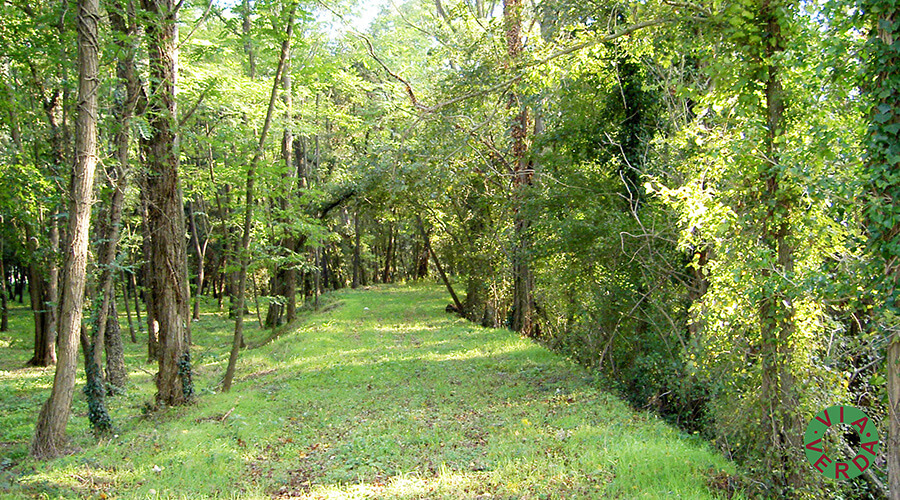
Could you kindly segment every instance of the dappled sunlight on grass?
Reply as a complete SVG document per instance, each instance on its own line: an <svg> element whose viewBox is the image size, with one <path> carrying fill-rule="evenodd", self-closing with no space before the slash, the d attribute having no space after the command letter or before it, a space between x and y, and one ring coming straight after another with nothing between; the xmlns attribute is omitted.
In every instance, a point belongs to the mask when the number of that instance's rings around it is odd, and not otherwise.
<svg viewBox="0 0 900 500"><path fill-rule="evenodd" d="M491 473L458 473L442 469L435 477L423 478L410 474L388 478L383 482L379 481L341 486L318 486L305 493L296 496L302 499L336 499L395 498L401 499L410 498L428 498L438 494L446 497L467 498L482 496L489 497L491 489Z"/></svg>
<svg viewBox="0 0 900 500"><path fill-rule="evenodd" d="M447 302L440 287L415 285L340 292L333 299L343 304L320 314L311 314L261 347L242 351L232 393L220 393L218 385L224 373L233 323L222 315L207 314L193 326L195 379L199 400L195 405L144 415L144 405L153 398L155 365L145 363L146 345L126 344L130 377L128 393L109 400L118 435L97 442L87 429L85 400L78 392L69 433L79 452L40 464L25 457L33 419L47 392L34 384L49 383L53 372L0 372L0 390L21 395L9 400L10 417L0 417L0 425L10 428L14 446L0 451L14 460L15 493L67 497L106 495L124 498L407 498L558 498L649 497L712 498L704 483L707 469L733 470L724 459L648 414L635 413L622 402L590 385L586 371L509 331L484 329L442 311ZM253 335L264 340L271 333L259 331Z"/></svg>

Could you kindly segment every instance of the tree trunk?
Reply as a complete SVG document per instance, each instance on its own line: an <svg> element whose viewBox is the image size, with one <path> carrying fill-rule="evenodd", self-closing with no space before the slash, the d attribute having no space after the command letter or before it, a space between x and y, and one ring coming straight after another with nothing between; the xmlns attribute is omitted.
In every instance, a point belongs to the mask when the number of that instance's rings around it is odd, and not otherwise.
<svg viewBox="0 0 900 500"><path fill-rule="evenodd" d="M128 272L126 286L130 288L131 294L134 301L135 311L135 318L138 328L138 332L143 333L143 323L141 317L140 299L138 290L136 277L133 272Z"/></svg>
<svg viewBox="0 0 900 500"><path fill-rule="evenodd" d="M438 272L453 301L457 314L463 314L464 308L453 288L430 243L428 234L425 230L421 218L418 214L416 217L419 230L425 246L430 253L433 261Z"/></svg>
<svg viewBox="0 0 900 500"><path fill-rule="evenodd" d="M168 406L187 404L192 399L193 391L188 340L190 324L189 295L184 213L178 174L175 95L177 55L177 12L174 0L142 0L142 4L148 15L147 32L150 80L153 85L148 104L149 136L141 140L148 172L145 180L148 200L147 227L151 235L149 259L152 271L149 283L153 303L151 307L153 317L158 327L158 346L157 403Z"/></svg>
<svg viewBox="0 0 900 500"><path fill-rule="evenodd" d="M56 349L56 331L49 329L48 312L45 301L47 284L42 272L40 263L33 260L37 254L37 239L30 225L26 224L25 229L27 242L26 247L32 258L28 265L28 282L30 305L34 320L34 348L33 355L28 364L34 366L49 366L55 364L57 360Z"/></svg>
<svg viewBox="0 0 900 500"><path fill-rule="evenodd" d="M355 289L359 287L361 281L360 276L361 254L361 236L359 224L359 210L358 207L354 215L354 238L355 238L353 259L352 264L352 288Z"/></svg>
<svg viewBox="0 0 900 500"><path fill-rule="evenodd" d="M17 271L16 270L17 277L14 289L14 295L18 297L18 301L20 305L24 304L24 291L26 278L25 277L25 269L20 265L16 265Z"/></svg>
<svg viewBox="0 0 900 500"><path fill-rule="evenodd" d="M8 331L8 283L4 255L4 250L2 240L0 240L0 281L0 307L0 332L4 332Z"/></svg>
<svg viewBox="0 0 900 500"><path fill-rule="evenodd" d="M294 263L277 263L270 283L271 294L277 298L270 302L266 317L266 327L272 327L279 326L283 320L289 322L294 321L296 314L296 273ZM288 192L292 192L296 171L293 165L293 138L292 121L293 109L290 49L289 49L282 77L282 98L285 108L283 119L285 124L282 141L282 156L285 166L285 172L282 177L283 185ZM281 212L278 218L283 228L284 233L281 238L280 245L284 252L285 256L293 260L296 249L296 239L290 226L290 211L292 197L282 194L277 199Z"/></svg>
<svg viewBox="0 0 900 500"><path fill-rule="evenodd" d="M900 500L900 319L900 301L895 299L900 278L900 249L900 224L897 220L900 213L895 196L899 184L896 177L897 165L894 157L900 134L897 128L900 123L900 89L896 77L896 69L900 63L895 46L900 35L900 28L897 24L897 7L893 2L866 2L868 10L878 14L870 21L873 28L867 55L871 65L867 71L872 83L871 88L865 89L872 105L867 148L867 165L870 196L867 206L867 227L869 234L868 244L884 269L880 291L885 300L879 307L876 334L885 335L887 342L885 361L888 390L888 433L886 447L889 490L891 500Z"/></svg>
<svg viewBox="0 0 900 500"><path fill-rule="evenodd" d="M242 31L244 50L248 58L248 76L251 80L255 79L256 71L256 60L251 31L251 7L250 0L243 0L242 3L241 15L242 21Z"/></svg>
<svg viewBox="0 0 900 500"><path fill-rule="evenodd" d="M759 13L770 41L765 45L764 56L757 61L765 67L764 79L767 129L764 145L766 157L761 173L761 191L764 198L761 202L767 207L762 221L762 242L765 248L775 256L775 270L764 268L762 274L765 281L779 281L778 287L761 301L760 312L762 379L760 393L764 419L760 427L770 433L769 442L764 452L769 470L778 471L780 487L799 488L803 483L803 475L798 464L803 461L801 451L802 423L798 410L799 398L792 370L793 350L791 346L796 329L793 297L781 277L793 276L794 262L790 214L796 203L789 190L782 182L784 178L779 139L783 134L785 104L781 79L781 68L775 60L784 49L785 40L780 25L778 0L763 0Z"/></svg>
<svg viewBox="0 0 900 500"><path fill-rule="evenodd" d="M513 188L512 196L515 204L514 227L514 237L512 253L513 277L513 315L510 328L524 335L533 337L539 335L539 329L535 319L534 280L530 262L530 222L522 211L533 181L533 167L527 156L527 134L529 119L528 109L516 92L510 92L508 109L519 109L510 127L512 140ZM523 51L522 30L522 9L521 0L504 0L503 4L507 46L508 64L513 66L521 56Z"/></svg>
<svg viewBox="0 0 900 500"><path fill-rule="evenodd" d="M133 322L130 307L130 301L128 285L124 280L123 282L122 280L121 284L123 296L123 302L124 302L131 340L132 343L136 343L137 341ZM121 277L124 279L124 273Z"/></svg>
<svg viewBox="0 0 900 500"><path fill-rule="evenodd" d="M141 180L142 185L140 190L142 223L142 250L144 261L141 266L141 280L143 296L146 307L145 312L148 336L147 346L148 350L147 363L158 361L159 341L159 326L155 317L154 296L154 288L148 284L152 281L152 269L150 258L152 250L151 239L151 231L149 227L149 192L146 172L142 172ZM132 280L136 298L135 302L136 314L140 315L140 308L138 298L140 294L137 289L137 277L132 273Z"/></svg>
<svg viewBox="0 0 900 500"><path fill-rule="evenodd" d="M265 119L256 151L249 166L247 176L245 218L244 223L237 294L237 311L233 343L222 388L225 392L230 390L235 372L238 355L243 342L243 316L247 271L249 264L249 248L253 211L255 170L263 155L265 142L271 124L282 73L290 50L291 37L293 30L293 15L297 5L292 3L293 7L287 20L286 37L282 43L280 57Z"/></svg>
<svg viewBox="0 0 900 500"><path fill-rule="evenodd" d="M393 223L389 222L388 225L387 242L387 246L385 254L385 259L384 268L382 276L382 282L387 283L391 282L391 268L394 250L394 230Z"/></svg>
<svg viewBox="0 0 900 500"><path fill-rule="evenodd" d="M200 318L199 309L200 296L204 282L206 242L202 246L199 237L199 233L196 222L195 207L195 202L190 202L188 206L189 222L191 237L198 260L198 266L196 282L196 291L194 299L192 318L193 321L199 321Z"/></svg>
<svg viewBox="0 0 900 500"><path fill-rule="evenodd" d="M127 373L124 355L124 349L120 325L118 320L116 303L114 300L109 303L109 313L107 317L107 323L105 339L106 361L106 380L107 384L116 390L124 390L127 383Z"/></svg>
<svg viewBox="0 0 900 500"><path fill-rule="evenodd" d="M98 41L99 0L79 0L77 19L79 84L75 171L71 179L69 221L66 241L65 270L59 329L59 358L50 397L40 411L30 453L37 458L58 455L65 443L65 430L69 417L74 390L78 341L81 324L88 248L90 216L94 175L97 162L97 123L99 72Z"/></svg>
<svg viewBox="0 0 900 500"><path fill-rule="evenodd" d="M115 104L114 111L117 121L114 140L116 151L116 162L107 166L107 176L112 195L108 204L103 204L98 217L98 260L97 265L100 300L93 314L93 329L89 347L86 351L85 368L87 380L85 391L89 401L89 418L95 431L101 433L111 431L111 420L105 406L105 388L102 369L103 363L102 354L110 344L106 338L106 329L111 320L118 326L118 319L109 317L109 311L115 312L115 293L113 285L114 263L117 253L128 172L130 133L130 119L137 100L138 87L135 76L133 54L128 47L130 34L125 20L128 15L119 5L109 10L110 23L119 35L116 42L125 57L116 64L120 90L126 95L126 100ZM113 354L123 357L120 338L118 338L118 352ZM107 363L119 361L110 360L108 351Z"/></svg>
<svg viewBox="0 0 900 500"><path fill-rule="evenodd" d="M891 493L890 500L900 500L900 335L895 331L888 347L886 361L888 377L889 417L889 425L886 451L888 456L889 489Z"/></svg>

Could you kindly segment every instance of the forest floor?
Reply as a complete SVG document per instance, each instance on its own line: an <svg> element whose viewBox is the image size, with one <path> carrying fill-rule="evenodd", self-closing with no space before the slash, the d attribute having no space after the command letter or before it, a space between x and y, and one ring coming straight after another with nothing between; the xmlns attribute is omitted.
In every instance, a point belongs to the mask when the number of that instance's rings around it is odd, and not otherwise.
<svg viewBox="0 0 900 500"><path fill-rule="evenodd" d="M10 331L0 335L0 498L687 498L694 499L726 497L715 485L734 473L734 466L700 440L671 427L652 414L633 410L619 399L597 388L589 374L571 361L509 331L484 329L442 311L447 302L442 289L434 285L407 285L338 292L330 295L318 313L307 313L275 339L257 348L270 333L251 326L231 393L218 390L227 362L233 322L211 309L193 324L193 357L197 402L188 407L152 412L154 365L145 363L146 345L126 343L130 381L127 393L109 399L117 434L96 440L89 431L81 374L69 428L72 453L49 462L35 462L27 457L28 444L39 409L48 394L54 369L22 367L30 355L32 333L29 311L16 303ZM123 319L123 335L128 336L127 322Z"/></svg>

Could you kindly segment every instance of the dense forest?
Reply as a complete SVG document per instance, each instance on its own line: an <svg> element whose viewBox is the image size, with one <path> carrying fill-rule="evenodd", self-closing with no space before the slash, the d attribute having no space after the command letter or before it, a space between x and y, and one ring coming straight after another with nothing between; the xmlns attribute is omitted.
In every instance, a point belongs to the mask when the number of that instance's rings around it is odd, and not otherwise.
<svg viewBox="0 0 900 500"><path fill-rule="evenodd" d="M117 426L106 407L128 384L123 345L141 342L155 367L153 412L202 401L192 382L192 327L210 309L233 319L233 338L220 390L228 391L239 372L247 321L275 330L294 324L300 311L319 308L320 296L338 289L431 280L446 290L446 311L488 329L508 328L586 366L606 389L706 441L740 468L739 489L749 497L820 498L824 488L846 498L900 498L900 184L900 19L896 2L877 0L590 1L550 0L399 0L376 5L348 1L244 0L234 5L203 0L4 0L0 6L0 304L4 332L15 303L30 307L34 355L20 364L55 367L52 390L36 417L30 455L44 461L65 453L72 402L84 389L92 428L100 440ZM868 468L852 482L823 477L808 460L804 430L816 414L835 404L862 409L881 434ZM861 442L835 434L828 448L836 461L852 461Z"/></svg>

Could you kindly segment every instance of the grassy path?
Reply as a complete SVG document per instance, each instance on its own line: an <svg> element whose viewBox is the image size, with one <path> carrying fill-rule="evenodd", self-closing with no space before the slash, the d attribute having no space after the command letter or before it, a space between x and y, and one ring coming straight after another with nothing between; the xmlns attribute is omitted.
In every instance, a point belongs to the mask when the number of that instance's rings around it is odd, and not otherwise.
<svg viewBox="0 0 900 500"><path fill-rule="evenodd" d="M723 458L649 414L634 412L619 400L592 387L586 373L572 363L505 330L486 330L441 312L446 301L438 286L409 286L337 293L331 311L310 316L300 327L259 348L243 352L235 386L230 394L215 393L226 363L230 323L209 314L194 329L194 354L200 403L160 415L141 416L140 406L152 396L151 379L142 362L142 347L129 345L132 388L111 405L120 434L97 443L88 433L83 396L78 398L70 432L79 451L51 462L35 464L24 456L35 416L49 386L51 371L13 367L9 352L26 352L27 342L5 336L0 371L0 429L6 435L0 444L0 492L12 497L43 493L53 497L195 498L715 498L706 485L709 475L734 469Z"/></svg>

